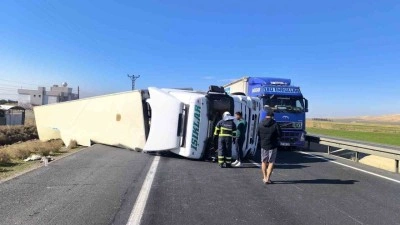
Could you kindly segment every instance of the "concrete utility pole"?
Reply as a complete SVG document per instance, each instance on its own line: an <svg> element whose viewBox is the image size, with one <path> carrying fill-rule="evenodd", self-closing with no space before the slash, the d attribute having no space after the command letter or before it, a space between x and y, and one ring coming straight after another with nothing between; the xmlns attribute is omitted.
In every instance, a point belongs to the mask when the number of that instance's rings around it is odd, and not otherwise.
<svg viewBox="0 0 400 225"><path fill-rule="evenodd" d="M126 75L129 77L127 78L130 78L132 82L132 90L135 90L135 83L138 78L140 78L140 75L137 76L133 75L128 75L130 74Z"/></svg>

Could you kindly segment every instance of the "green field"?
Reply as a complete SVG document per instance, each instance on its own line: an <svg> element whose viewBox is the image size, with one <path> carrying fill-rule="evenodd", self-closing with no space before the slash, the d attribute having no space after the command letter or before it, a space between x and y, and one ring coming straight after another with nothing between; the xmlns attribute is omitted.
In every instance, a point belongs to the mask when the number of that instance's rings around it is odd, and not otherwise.
<svg viewBox="0 0 400 225"><path fill-rule="evenodd" d="M374 124L367 124L350 122L348 123L340 122L312 121L307 121L307 132L313 134L317 134L336 137L356 140L376 143L383 144L400 146L400 125Z"/></svg>
<svg viewBox="0 0 400 225"><path fill-rule="evenodd" d="M336 130L317 128L307 128L308 133L324 135L330 136L350 139L362 141L371 142L382 144L393 145L400 146L400 134L392 133L376 133L372 132L352 131L340 130Z"/></svg>

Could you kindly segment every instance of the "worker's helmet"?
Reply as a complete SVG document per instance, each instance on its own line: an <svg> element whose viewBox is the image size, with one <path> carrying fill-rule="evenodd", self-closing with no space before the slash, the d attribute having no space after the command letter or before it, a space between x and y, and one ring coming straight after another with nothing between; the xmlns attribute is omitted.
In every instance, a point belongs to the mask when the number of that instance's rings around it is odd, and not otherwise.
<svg viewBox="0 0 400 225"><path fill-rule="evenodd" d="M231 113L227 111L223 113L223 117L231 116Z"/></svg>
<svg viewBox="0 0 400 225"><path fill-rule="evenodd" d="M223 120L229 120L233 118L230 112L227 111L223 113Z"/></svg>

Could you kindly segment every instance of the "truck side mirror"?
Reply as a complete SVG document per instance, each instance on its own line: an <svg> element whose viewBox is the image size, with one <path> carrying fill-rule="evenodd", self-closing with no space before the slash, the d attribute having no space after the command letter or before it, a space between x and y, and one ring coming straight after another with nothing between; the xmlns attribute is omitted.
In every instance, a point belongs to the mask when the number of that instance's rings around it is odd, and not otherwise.
<svg viewBox="0 0 400 225"><path fill-rule="evenodd" d="M306 99L304 99L305 103L305 112L308 112L309 111L308 106L308 100Z"/></svg>

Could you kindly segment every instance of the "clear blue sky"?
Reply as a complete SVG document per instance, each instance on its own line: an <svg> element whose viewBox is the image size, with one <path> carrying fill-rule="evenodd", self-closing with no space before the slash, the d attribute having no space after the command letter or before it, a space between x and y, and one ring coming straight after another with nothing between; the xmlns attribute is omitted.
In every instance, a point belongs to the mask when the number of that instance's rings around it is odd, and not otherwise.
<svg viewBox="0 0 400 225"><path fill-rule="evenodd" d="M168 1L56 1L2 0L0 6L0 98L15 98L16 87L34 88L38 85L48 86L66 81L73 87L81 86L83 96L95 95L130 90L130 83L126 74L142 74L137 84L138 89L150 86L167 87L192 87L205 90L210 84L225 84L229 80L247 75L291 78L294 84L301 86L303 93L310 101L310 116L326 117L339 116L372 115L400 113L400 2L368 0L356 1L319 1L315 0L293 1L241 1L229 0L213 1L209 0L195 1L172 0Z"/></svg>

